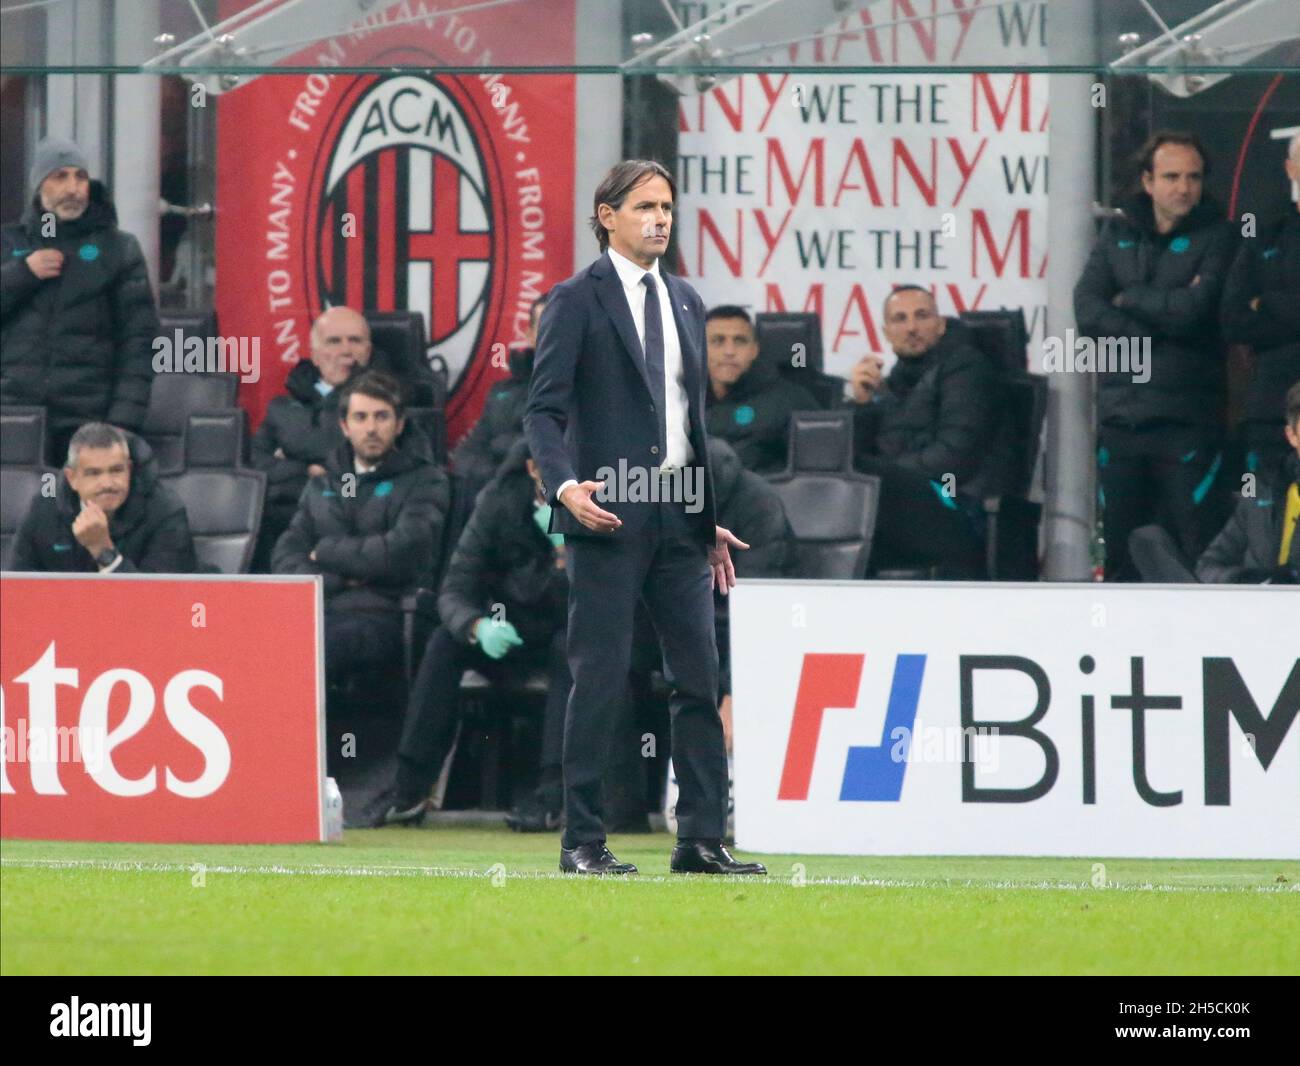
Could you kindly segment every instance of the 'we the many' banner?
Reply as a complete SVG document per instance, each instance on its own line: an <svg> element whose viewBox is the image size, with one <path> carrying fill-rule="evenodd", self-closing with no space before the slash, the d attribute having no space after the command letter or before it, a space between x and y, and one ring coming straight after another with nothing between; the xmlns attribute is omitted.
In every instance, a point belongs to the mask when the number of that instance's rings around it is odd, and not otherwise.
<svg viewBox="0 0 1300 1066"><path fill-rule="evenodd" d="M675 228L684 269L709 304L738 303L759 311L817 311L822 319L826 370L842 374L868 350L893 358L882 335L881 305L893 285L911 282L933 288L942 314L955 315L963 310L1024 307L1032 351L1039 351L1044 330L1046 290L1048 81L1045 75L968 73L896 74L883 70L878 74L748 73L681 102L678 177L682 208ZM837 36L791 47L788 61L863 67L878 65L975 65L989 56L1032 58L1041 46L1042 4L983 10L957 0L935 0L925 5L896 0L872 5L844 20ZM900 23L921 8L932 17Z"/></svg>

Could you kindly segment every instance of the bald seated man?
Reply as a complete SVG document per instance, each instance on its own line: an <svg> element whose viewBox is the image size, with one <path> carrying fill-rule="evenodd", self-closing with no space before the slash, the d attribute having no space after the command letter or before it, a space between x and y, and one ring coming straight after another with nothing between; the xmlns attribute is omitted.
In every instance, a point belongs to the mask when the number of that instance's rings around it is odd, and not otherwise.
<svg viewBox="0 0 1300 1066"><path fill-rule="evenodd" d="M280 534L288 527L308 478L324 474L326 458L342 441L338 410L339 389L353 376L368 368L393 372L389 358L373 348L369 327L363 315L346 306L328 308L314 322L310 333L311 355L292 369L285 382L286 393L273 399L250 447L253 465L268 475L262 530L252 569L262 573L269 569L270 552Z"/></svg>

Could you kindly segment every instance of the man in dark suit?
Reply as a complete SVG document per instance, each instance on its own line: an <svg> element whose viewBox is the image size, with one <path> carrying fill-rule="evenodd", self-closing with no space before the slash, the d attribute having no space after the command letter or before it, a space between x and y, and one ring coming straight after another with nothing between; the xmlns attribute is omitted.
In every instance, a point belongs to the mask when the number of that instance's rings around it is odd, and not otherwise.
<svg viewBox="0 0 1300 1066"><path fill-rule="evenodd" d="M676 189L671 174L659 163L631 159L612 168L595 191L592 226L603 254L594 264L556 287L542 316L524 429L553 509L549 531L566 535L570 581L568 652L573 683L565 718L563 758L565 828L559 865L562 871L595 874L634 874L635 866L619 862L606 847L602 813L601 779L627 685L635 607L643 599L660 639L671 694L672 754L679 781L678 840L669 865L674 872L766 873L761 865L736 861L723 845L727 796L726 751L717 702L718 668L712 589L735 585L729 546L747 546L717 524L705 439L705 310L700 298L685 282L659 270L671 230Z"/></svg>

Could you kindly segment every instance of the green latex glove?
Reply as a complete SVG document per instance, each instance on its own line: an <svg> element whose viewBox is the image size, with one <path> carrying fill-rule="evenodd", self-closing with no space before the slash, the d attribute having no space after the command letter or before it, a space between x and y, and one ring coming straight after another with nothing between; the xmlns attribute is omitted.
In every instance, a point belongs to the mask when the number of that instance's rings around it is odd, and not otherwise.
<svg viewBox="0 0 1300 1066"><path fill-rule="evenodd" d="M486 617L478 620L474 629L474 634L478 644L491 659L498 660L505 656L512 647L519 646L524 643L511 623L507 621L497 621Z"/></svg>
<svg viewBox="0 0 1300 1066"><path fill-rule="evenodd" d="M548 531L552 510L550 504L543 504L534 508L533 517L539 528L557 547L564 544L564 536L560 534L553 534Z"/></svg>

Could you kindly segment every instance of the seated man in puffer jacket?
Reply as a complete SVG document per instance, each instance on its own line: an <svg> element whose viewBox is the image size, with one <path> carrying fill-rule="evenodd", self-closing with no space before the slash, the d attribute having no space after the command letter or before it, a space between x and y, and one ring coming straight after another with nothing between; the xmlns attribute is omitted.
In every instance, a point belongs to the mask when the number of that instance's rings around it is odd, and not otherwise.
<svg viewBox="0 0 1300 1066"><path fill-rule="evenodd" d="M437 601L441 623L429 639L410 696L399 754L399 766L391 790L376 803L367 822L376 825L421 821L429 794L454 741L459 723L459 686L464 670L472 668L495 680L542 670L549 679L543 727L540 785L529 815L521 820L519 811L509 821L513 829L552 830L559 826L563 722L571 682L566 655L568 591L563 535L547 533L551 510L542 497L539 469L530 457L526 440L519 440L495 476L481 492L449 564Z"/></svg>
<svg viewBox="0 0 1300 1066"><path fill-rule="evenodd" d="M932 294L919 286L905 285L894 288L884 304L884 333L899 359L882 381L882 358L874 353L863 358L851 371L855 417L854 464L860 471L881 476L881 496L870 565L873 572L894 567L937 567L939 577L970 580L987 576L979 515L984 481L995 463L1000 380L993 364L971 343L962 324L939 315Z"/></svg>
<svg viewBox="0 0 1300 1066"><path fill-rule="evenodd" d="M1201 555L1196 566L1197 579L1206 583L1260 583L1295 584L1300 581L1300 537L1297 533L1297 521L1300 516L1300 380L1287 391L1285 438L1292 451L1260 479L1262 486L1253 496L1243 496L1228 523Z"/></svg>
<svg viewBox="0 0 1300 1066"><path fill-rule="evenodd" d="M387 666L398 672L403 661L401 598L432 566L432 554L450 503L447 475L429 459L427 450L404 437L403 405L397 381L381 371L370 371L351 380L340 395L339 408L344 440L326 460L325 471L311 478L289 527L276 543L271 566L276 574L320 574L324 576L326 676L331 685L340 684L353 672Z"/></svg>
<svg viewBox="0 0 1300 1066"><path fill-rule="evenodd" d="M174 492L158 482L152 450L144 440L106 423L88 423L77 429L70 440L64 476L53 496L37 495L16 535L12 569L19 571L103 573L192 573L196 567L195 549L184 504Z"/></svg>
<svg viewBox="0 0 1300 1066"><path fill-rule="evenodd" d="M259 540L252 568L255 573L267 571L275 543L290 523L307 480L324 472L327 457L344 441L340 428L339 399L343 386L353 377L370 369L391 372L390 361L384 352L374 349L365 317L351 308L340 306L327 309L314 321L310 333L311 358L298 363L285 379L285 394L272 399L251 444L251 465L267 474L267 491Z"/></svg>

